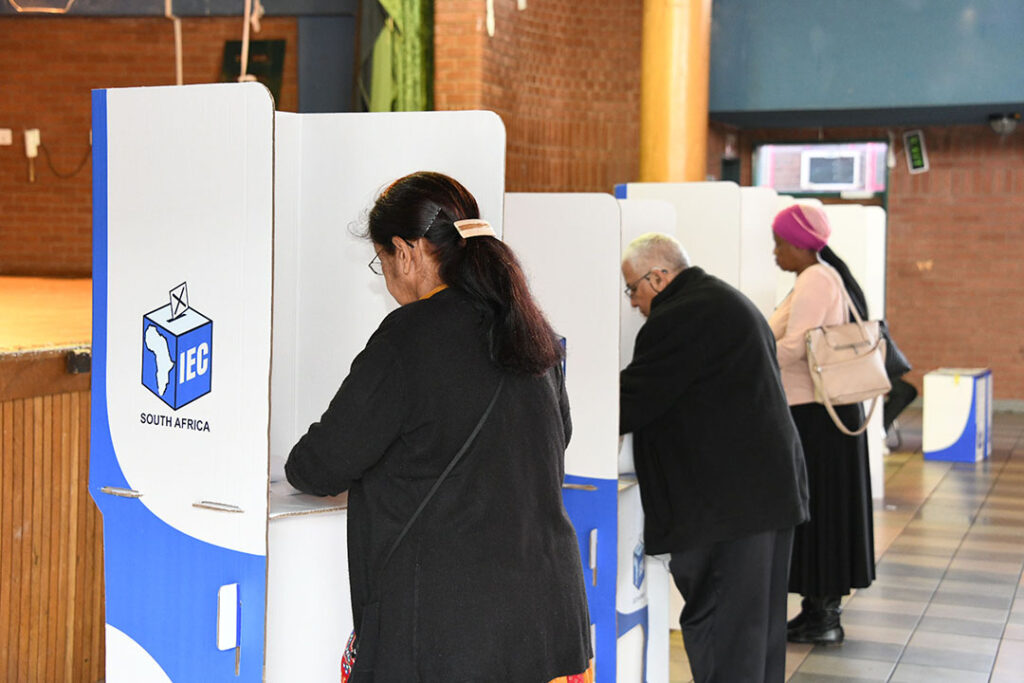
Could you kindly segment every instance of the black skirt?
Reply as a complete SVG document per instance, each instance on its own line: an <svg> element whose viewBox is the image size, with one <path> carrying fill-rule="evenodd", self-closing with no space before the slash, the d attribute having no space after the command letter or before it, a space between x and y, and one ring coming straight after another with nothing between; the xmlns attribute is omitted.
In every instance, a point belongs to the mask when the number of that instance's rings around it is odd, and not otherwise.
<svg viewBox="0 0 1024 683"><path fill-rule="evenodd" d="M872 501L866 435L848 436L838 430L822 404L810 403L790 407L804 450L808 477L810 520L795 529L788 591L808 596L847 595L851 589L869 586L875 577ZM855 429L864 421L861 404L836 406L836 411L848 428Z"/></svg>

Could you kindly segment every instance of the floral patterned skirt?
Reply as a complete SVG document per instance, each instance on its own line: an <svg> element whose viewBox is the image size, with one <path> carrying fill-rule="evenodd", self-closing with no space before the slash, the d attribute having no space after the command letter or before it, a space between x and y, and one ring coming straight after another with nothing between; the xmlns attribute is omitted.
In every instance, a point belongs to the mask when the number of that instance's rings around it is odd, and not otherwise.
<svg viewBox="0 0 1024 683"><path fill-rule="evenodd" d="M594 683L595 674L594 671L594 663L592 659L587 670L582 673L555 678L549 683Z"/></svg>

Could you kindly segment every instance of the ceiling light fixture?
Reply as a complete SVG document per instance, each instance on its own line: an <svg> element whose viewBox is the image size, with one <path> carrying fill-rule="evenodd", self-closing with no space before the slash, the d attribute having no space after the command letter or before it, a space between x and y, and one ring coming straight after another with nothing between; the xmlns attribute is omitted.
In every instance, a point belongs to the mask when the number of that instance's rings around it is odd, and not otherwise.
<svg viewBox="0 0 1024 683"><path fill-rule="evenodd" d="M989 116L989 124L993 131L1000 135L1007 135L1015 131L1021 117L1021 113L1013 113L1009 114L993 114Z"/></svg>
<svg viewBox="0 0 1024 683"><path fill-rule="evenodd" d="M46 2L22 4L15 0L8 0L9 4L19 13L35 13L58 14L66 14L77 0L66 0L63 7L60 7L60 2L52 2L48 4Z"/></svg>

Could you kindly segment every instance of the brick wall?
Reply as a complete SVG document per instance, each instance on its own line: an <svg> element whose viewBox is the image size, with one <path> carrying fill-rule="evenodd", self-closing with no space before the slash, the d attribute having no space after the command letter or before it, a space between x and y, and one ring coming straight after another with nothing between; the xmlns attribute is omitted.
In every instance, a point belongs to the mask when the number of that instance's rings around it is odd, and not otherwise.
<svg viewBox="0 0 1024 683"><path fill-rule="evenodd" d="M920 388L922 373L938 367L992 367L997 399L1024 399L1024 188L1024 132L1001 138L985 126L924 127L930 171L916 176L908 174L898 128L897 167L890 173L888 203L887 311L894 338L915 366L909 380ZM751 130L740 133L744 184L749 184L752 145L760 142L818 140L818 129L810 130ZM848 128L824 130L824 140L886 139L886 128Z"/></svg>
<svg viewBox="0 0 1024 683"><path fill-rule="evenodd" d="M0 147L0 274L71 276L91 274L91 161L71 179L58 179L47 166L41 152L35 164L36 181L29 184L22 130L37 127L59 173L73 170L88 150L91 115L91 88L172 85L175 79L173 23L163 18L48 18L2 17L0 21L0 127L13 129L14 145ZM183 18L183 81L193 83L219 81L225 40L240 40L243 20L236 18ZM264 18L261 32L251 39L286 39L287 51L279 110L297 110L297 21L286 18Z"/></svg>
<svg viewBox="0 0 1024 683"><path fill-rule="evenodd" d="M506 190L511 191L612 191L615 184L637 179L639 168L640 69L642 26L642 3L629 3L618 0L531 0L526 10L517 10L515 0L495 0L495 37L487 37L483 0L450 0L435 4L435 105L437 109L490 109L501 115L507 130Z"/></svg>

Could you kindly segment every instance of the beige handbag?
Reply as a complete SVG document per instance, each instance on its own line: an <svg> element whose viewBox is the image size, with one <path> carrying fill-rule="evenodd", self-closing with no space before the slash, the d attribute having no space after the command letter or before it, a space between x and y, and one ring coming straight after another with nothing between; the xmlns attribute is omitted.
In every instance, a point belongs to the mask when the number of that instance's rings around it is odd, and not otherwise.
<svg viewBox="0 0 1024 683"><path fill-rule="evenodd" d="M829 267L828 269L838 281L846 307L853 315L855 322L823 326L806 331L807 360L815 390L815 400L823 404L838 429L845 434L855 436L865 431L881 397L892 388L885 367L886 344L878 321L862 321L838 275ZM869 412L859 429L852 431L845 426L836 413L833 406L858 403L873 398Z"/></svg>

